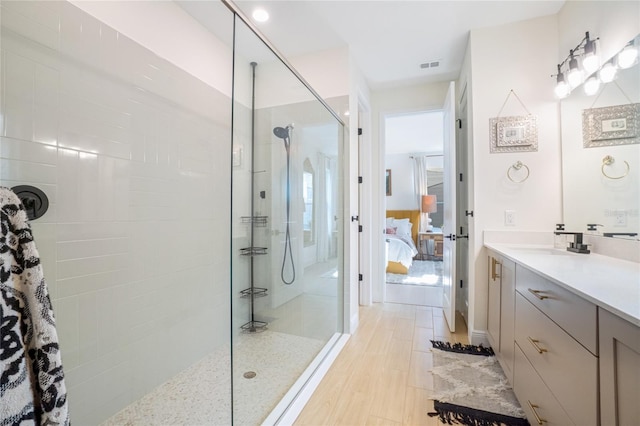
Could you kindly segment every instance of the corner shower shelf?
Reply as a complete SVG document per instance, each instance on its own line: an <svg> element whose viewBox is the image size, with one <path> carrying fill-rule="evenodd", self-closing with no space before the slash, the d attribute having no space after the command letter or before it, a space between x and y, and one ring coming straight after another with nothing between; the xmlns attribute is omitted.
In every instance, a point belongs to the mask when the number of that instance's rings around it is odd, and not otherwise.
<svg viewBox="0 0 640 426"><path fill-rule="evenodd" d="M244 248L240 248L240 254L244 256L248 256L265 255L267 254L267 248L265 247L248 247Z"/></svg>
<svg viewBox="0 0 640 426"><path fill-rule="evenodd" d="M257 297L262 297L267 296L267 293L268 289L266 288L251 287L244 290L240 291L241 297L245 298L250 296Z"/></svg>
<svg viewBox="0 0 640 426"><path fill-rule="evenodd" d="M241 326L241 329L246 332L252 333L264 331L267 327L268 323L260 321L254 320L248 322Z"/></svg>
<svg viewBox="0 0 640 426"><path fill-rule="evenodd" d="M241 219L241 223L250 224L256 225L254 226L256 227L266 227L267 225L267 216L242 216Z"/></svg>

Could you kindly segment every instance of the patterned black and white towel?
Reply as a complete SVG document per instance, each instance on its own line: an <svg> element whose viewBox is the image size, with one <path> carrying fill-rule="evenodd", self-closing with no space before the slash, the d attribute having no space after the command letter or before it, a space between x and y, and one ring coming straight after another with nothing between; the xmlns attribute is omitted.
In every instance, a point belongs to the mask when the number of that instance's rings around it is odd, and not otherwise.
<svg viewBox="0 0 640 426"><path fill-rule="evenodd" d="M11 425L69 425L69 418L66 389L53 312L42 268L25 210L19 198L8 188L0 187L0 373L0 426Z"/></svg>

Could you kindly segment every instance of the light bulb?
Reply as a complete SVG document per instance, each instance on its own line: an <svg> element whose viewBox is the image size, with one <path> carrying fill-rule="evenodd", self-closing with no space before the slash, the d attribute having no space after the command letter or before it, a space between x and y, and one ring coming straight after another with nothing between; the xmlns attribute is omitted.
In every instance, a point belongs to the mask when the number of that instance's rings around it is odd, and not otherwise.
<svg viewBox="0 0 640 426"><path fill-rule="evenodd" d="M568 82L572 89L580 85L583 81L583 72L579 69L577 60L572 53L569 63L569 72L567 76Z"/></svg>
<svg viewBox="0 0 640 426"><path fill-rule="evenodd" d="M565 98L570 93L571 89L565 80L564 75L561 70L560 64L558 66L557 83L554 91L557 97L561 99Z"/></svg>
<svg viewBox="0 0 640 426"><path fill-rule="evenodd" d="M590 74L596 71L599 67L599 60L598 56L594 53L585 56L582 62L583 67L586 73Z"/></svg>
<svg viewBox="0 0 640 426"><path fill-rule="evenodd" d="M596 41L594 40L589 40L589 34L587 31L586 36L586 43L584 49L585 55L582 61L582 65L584 69L587 74L591 74L597 70L600 65L600 61L598 55L597 56Z"/></svg>
<svg viewBox="0 0 640 426"><path fill-rule="evenodd" d="M568 96L571 90L569 84L565 83L567 82L562 81L557 84L554 90L555 93L558 98L562 99Z"/></svg>
<svg viewBox="0 0 640 426"><path fill-rule="evenodd" d="M635 62L638 56L638 51L635 46L630 44L625 47L618 55L618 66L623 69L631 67Z"/></svg>
<svg viewBox="0 0 640 426"><path fill-rule="evenodd" d="M584 85L584 89L585 93L586 94L590 96L596 94L600 86L600 80L595 76L590 76L586 81Z"/></svg>
<svg viewBox="0 0 640 426"><path fill-rule="evenodd" d="M615 76L616 76L617 70L616 66L610 61L609 61L603 65L599 72L599 76L601 81L604 83L608 83L614 80Z"/></svg>
<svg viewBox="0 0 640 426"><path fill-rule="evenodd" d="M574 88L580 85L583 81L583 74L581 70L576 68L577 69L570 70L567 76L568 81L571 88Z"/></svg>

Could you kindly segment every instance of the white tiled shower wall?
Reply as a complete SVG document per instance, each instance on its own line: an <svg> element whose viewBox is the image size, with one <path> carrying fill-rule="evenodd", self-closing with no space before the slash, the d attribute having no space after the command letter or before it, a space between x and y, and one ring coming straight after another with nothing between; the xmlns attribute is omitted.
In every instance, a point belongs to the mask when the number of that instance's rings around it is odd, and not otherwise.
<svg viewBox="0 0 640 426"><path fill-rule="evenodd" d="M2 25L1 51L0 184L8 187L26 183L44 190L51 203L47 214L32 224L55 311L73 423L86 425L98 423L229 340L229 286L230 118L232 100L66 2L18 2L0 1ZM231 67L230 57L218 66Z"/></svg>

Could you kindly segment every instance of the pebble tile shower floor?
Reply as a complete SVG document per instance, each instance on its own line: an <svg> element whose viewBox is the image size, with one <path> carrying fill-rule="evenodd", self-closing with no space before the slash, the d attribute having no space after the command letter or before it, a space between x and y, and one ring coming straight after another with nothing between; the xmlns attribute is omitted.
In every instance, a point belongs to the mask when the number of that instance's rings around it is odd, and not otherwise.
<svg viewBox="0 0 640 426"><path fill-rule="evenodd" d="M260 424L325 344L320 340L286 334L267 330L261 333L240 335L234 347L234 425L253 425ZM229 395L231 386L229 373L231 356L228 346L213 353L158 387L153 391L107 420L101 426L198 425L229 425L231 408ZM255 378L247 379L242 376L249 371L256 372Z"/></svg>

